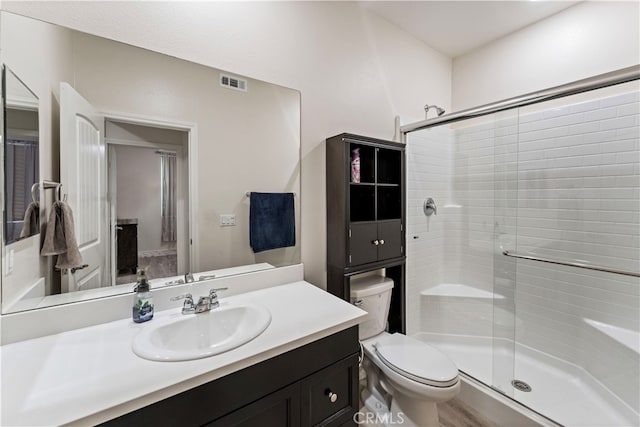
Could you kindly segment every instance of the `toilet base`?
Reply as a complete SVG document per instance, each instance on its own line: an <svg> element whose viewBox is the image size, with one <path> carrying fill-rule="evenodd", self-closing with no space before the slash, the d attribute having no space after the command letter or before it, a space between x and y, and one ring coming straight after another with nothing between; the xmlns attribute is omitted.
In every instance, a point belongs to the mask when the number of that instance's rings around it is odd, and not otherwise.
<svg viewBox="0 0 640 427"><path fill-rule="evenodd" d="M422 400L418 400L401 395L397 395L392 397L390 412L404 419L401 425L408 427L439 427L439 419L437 405L433 402Z"/></svg>
<svg viewBox="0 0 640 427"><path fill-rule="evenodd" d="M362 414L361 421L366 421L365 425L380 426L388 427L401 425L404 427L439 427L439 417L436 403L408 398L407 399L392 397L390 409L384 401L382 401L366 389L364 389L361 396L365 408L368 413Z"/></svg>

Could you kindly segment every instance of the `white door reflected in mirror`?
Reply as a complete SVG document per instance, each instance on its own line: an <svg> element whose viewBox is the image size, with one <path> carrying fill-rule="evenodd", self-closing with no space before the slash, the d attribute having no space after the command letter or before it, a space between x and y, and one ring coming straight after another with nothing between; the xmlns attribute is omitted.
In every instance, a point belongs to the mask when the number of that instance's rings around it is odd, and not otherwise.
<svg viewBox="0 0 640 427"><path fill-rule="evenodd" d="M69 205L73 210L75 225L75 233L79 251L86 267L63 271L61 279L61 291L65 293L98 288L102 285L111 283L109 263L109 246L108 237L106 175L106 157L104 137L104 116L100 115L97 110L67 83L60 82L60 133L61 137L60 152L60 173L62 188Z"/></svg>

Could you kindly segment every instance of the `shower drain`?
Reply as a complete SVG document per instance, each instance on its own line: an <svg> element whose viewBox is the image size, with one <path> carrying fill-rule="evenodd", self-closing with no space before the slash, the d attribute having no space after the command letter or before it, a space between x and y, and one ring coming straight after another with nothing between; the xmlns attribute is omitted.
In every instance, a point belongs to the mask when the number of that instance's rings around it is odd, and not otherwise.
<svg viewBox="0 0 640 427"><path fill-rule="evenodd" d="M515 379L511 381L512 386L518 390L524 392L529 392L533 389L525 382L520 380Z"/></svg>

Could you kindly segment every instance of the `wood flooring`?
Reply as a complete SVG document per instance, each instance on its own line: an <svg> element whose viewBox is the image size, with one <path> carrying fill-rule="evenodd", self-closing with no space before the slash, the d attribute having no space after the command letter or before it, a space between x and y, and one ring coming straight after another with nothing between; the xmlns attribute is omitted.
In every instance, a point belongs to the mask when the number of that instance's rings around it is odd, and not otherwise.
<svg viewBox="0 0 640 427"><path fill-rule="evenodd" d="M138 257L138 266L145 268L149 279L177 276L177 255L173 254L174 255L168 255L145 257ZM133 283L136 282L136 274L124 274L118 276L116 280L117 284Z"/></svg>

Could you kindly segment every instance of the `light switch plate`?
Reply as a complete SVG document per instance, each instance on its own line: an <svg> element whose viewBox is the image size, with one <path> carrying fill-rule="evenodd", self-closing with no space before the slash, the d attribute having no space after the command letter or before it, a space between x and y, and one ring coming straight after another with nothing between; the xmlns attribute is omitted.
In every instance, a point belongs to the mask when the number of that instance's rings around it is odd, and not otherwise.
<svg viewBox="0 0 640 427"><path fill-rule="evenodd" d="M235 214L222 214L220 215L220 219L219 221L221 226L235 226L236 224L235 218Z"/></svg>

